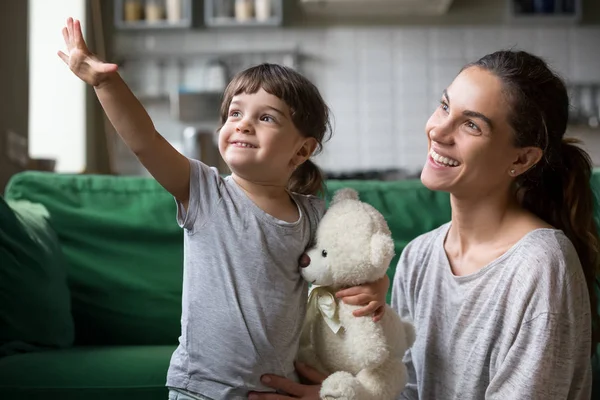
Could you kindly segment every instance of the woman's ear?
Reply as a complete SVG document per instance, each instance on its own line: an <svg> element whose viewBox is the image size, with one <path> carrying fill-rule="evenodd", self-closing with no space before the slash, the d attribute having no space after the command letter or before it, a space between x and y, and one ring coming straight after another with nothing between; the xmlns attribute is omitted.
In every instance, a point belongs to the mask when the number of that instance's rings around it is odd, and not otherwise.
<svg viewBox="0 0 600 400"><path fill-rule="evenodd" d="M522 174L530 169L536 165L541 159L543 155L542 149L538 147L531 146L518 149L517 159L511 164L510 172L509 172L511 176L517 176Z"/></svg>

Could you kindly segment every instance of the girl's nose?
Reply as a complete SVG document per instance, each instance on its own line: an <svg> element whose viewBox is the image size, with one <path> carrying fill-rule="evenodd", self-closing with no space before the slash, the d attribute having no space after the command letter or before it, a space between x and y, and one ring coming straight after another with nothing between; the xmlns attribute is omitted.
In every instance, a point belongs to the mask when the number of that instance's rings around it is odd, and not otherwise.
<svg viewBox="0 0 600 400"><path fill-rule="evenodd" d="M309 266L311 261L310 257L305 253L300 257L299 264L301 268L305 268Z"/></svg>
<svg viewBox="0 0 600 400"><path fill-rule="evenodd" d="M252 128L250 124L246 121L244 120L240 120L242 121L239 121L236 127L236 131L240 133L250 134L252 132Z"/></svg>

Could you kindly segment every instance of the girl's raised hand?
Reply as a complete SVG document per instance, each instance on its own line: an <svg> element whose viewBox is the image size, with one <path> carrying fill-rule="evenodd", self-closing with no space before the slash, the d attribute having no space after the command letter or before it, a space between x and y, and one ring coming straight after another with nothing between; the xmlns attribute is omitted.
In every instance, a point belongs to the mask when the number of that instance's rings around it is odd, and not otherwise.
<svg viewBox="0 0 600 400"><path fill-rule="evenodd" d="M58 50L58 55L69 67L73 73L85 82L93 86L97 86L103 83L110 75L116 71L118 67L116 64L106 63L100 60L89 51L83 37L80 22L69 17L65 26L62 32L67 48L68 55Z"/></svg>
<svg viewBox="0 0 600 400"><path fill-rule="evenodd" d="M362 308L355 310L352 314L357 317L372 314L374 322L378 322L383 316L385 311L386 297L390 282L387 275L377 281L362 285L341 290L336 293L336 297L341 298L344 303L354 305L362 306Z"/></svg>

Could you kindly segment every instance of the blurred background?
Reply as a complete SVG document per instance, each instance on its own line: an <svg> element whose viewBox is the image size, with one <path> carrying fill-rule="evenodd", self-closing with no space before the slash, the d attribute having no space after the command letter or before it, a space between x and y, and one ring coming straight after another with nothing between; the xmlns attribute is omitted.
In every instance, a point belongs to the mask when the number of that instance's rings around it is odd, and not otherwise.
<svg viewBox="0 0 600 400"><path fill-rule="evenodd" d="M161 0L36 0L22 1L0 0L0 100L0 189L14 172L26 169L39 169L70 173L145 175L145 170L115 134L103 114L91 88L78 81L55 54L64 47L61 30L68 15L81 19L88 46L102 58L119 64L122 75L147 108L159 132L180 151L225 170L214 143L221 94L232 75L246 67L266 61L286 64L306 75L318 86L333 112L334 136L315 160L332 178L399 179L417 177L426 158L425 123L437 104L441 93L464 64L499 49L520 48L542 56L568 83L573 107L568 135L582 138L596 165L600 165L600 2L596 0Z"/></svg>

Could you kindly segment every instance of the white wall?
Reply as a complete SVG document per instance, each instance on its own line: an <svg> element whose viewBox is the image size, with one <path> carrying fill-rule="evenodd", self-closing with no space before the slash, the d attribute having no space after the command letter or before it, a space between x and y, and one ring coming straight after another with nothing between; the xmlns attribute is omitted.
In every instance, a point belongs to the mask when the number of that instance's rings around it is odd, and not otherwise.
<svg viewBox="0 0 600 400"><path fill-rule="evenodd" d="M56 170L60 172L82 172L85 167L85 137L86 119L85 84L73 75L69 69L57 55L58 50L66 51L61 31L69 16L85 21L86 0L62 0L58 1L38 0L29 0L29 148L30 156L34 158L53 158L57 160Z"/></svg>
<svg viewBox="0 0 600 400"><path fill-rule="evenodd" d="M316 160L328 171L343 171L388 168L404 168L413 172L420 170L426 157L425 122L438 102L442 90L448 85L464 64L495 50L515 47L531 51L543 57L569 81L600 82L600 27L534 26L516 26L500 25L488 27L462 25L450 27L429 26L421 27L360 27L350 26L285 29L199 31L155 34L154 51L174 49L190 52L214 49L240 50L248 48L288 48L297 45L307 60L303 71L321 90L335 117L335 131L333 140L325 145L325 152ZM120 34L115 39L116 50L123 54L134 54L145 49L146 38L141 35ZM181 136L181 130L171 130L168 113L156 111L151 114L168 139L177 142ZM127 173L131 173L140 166L133 159L127 168ZM140 77L147 76L142 69L130 72ZM196 74L202 77L202 70L196 70ZM600 148L593 148L594 152L600 153ZM137 82L143 88L147 83Z"/></svg>

